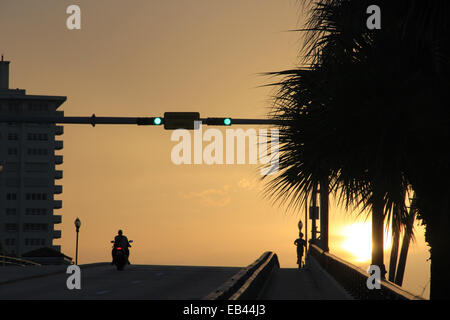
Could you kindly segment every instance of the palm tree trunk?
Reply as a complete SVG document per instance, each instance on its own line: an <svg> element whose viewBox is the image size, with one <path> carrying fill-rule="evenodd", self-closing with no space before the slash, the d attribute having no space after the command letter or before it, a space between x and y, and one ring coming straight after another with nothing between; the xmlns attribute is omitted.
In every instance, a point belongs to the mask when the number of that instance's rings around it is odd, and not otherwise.
<svg viewBox="0 0 450 320"><path fill-rule="evenodd" d="M377 265L380 269L382 278L385 279L386 270L384 264L384 220L383 203L381 198L377 198L374 196L375 200L373 204L372 213L372 265Z"/></svg>
<svg viewBox="0 0 450 320"><path fill-rule="evenodd" d="M397 273L395 279L395 283L400 286L402 286L403 280L406 264L407 256L412 233L413 226L416 214L415 210L410 209L409 217L408 220L403 240L402 245L400 256L398 264Z"/></svg>
<svg viewBox="0 0 450 320"><path fill-rule="evenodd" d="M450 299L450 257L449 253L450 243L450 238L448 235L450 231L450 227L448 209L447 207L443 207L437 219L433 219L433 223L429 223L427 226L427 233L430 232L431 258L431 271L430 294L430 299L435 300L435 299L439 300L443 299L448 300Z"/></svg>
<svg viewBox="0 0 450 320"><path fill-rule="evenodd" d="M389 275L388 277L389 281L394 282L396 273L399 245L400 231L398 226L394 226L394 222L392 228L393 238L393 242L391 250L389 269Z"/></svg>

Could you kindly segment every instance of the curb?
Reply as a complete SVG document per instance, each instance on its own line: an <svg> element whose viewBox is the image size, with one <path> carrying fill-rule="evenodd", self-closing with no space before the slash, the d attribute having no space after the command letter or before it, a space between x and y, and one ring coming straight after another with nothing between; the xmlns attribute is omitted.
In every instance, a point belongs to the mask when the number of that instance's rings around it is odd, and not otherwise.
<svg viewBox="0 0 450 320"><path fill-rule="evenodd" d="M279 268L279 262L276 254L272 252L265 252L262 256L253 263L247 267L242 269L217 289L206 296L202 300L253 300L257 299L260 292L264 287L272 272L275 268Z"/></svg>
<svg viewBox="0 0 450 320"><path fill-rule="evenodd" d="M0 281L0 286L14 283L22 281L28 280L45 277L60 274L66 273L66 269L62 270L60 270L48 273L36 275L27 276L22 278L3 281ZM79 266L82 270L85 269L107 265L109 264L105 262L101 262L99 263L95 263L80 265ZM67 267L71 266L73 264L68 264Z"/></svg>

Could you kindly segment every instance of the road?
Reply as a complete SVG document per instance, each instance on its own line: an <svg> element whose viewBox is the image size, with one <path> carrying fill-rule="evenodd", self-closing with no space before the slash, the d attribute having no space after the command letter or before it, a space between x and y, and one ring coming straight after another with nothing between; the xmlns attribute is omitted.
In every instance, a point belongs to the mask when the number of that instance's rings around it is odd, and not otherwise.
<svg viewBox="0 0 450 320"><path fill-rule="evenodd" d="M52 275L5 284L0 284L0 300L13 299L26 300L30 299L45 300L50 299L54 300L73 299L99 300L103 299L168 300L201 299L238 272L241 268L225 267L170 266L132 265L126 267L124 271L117 271L112 265L102 265L81 270L81 290L67 290L66 282L69 275L64 273Z"/></svg>

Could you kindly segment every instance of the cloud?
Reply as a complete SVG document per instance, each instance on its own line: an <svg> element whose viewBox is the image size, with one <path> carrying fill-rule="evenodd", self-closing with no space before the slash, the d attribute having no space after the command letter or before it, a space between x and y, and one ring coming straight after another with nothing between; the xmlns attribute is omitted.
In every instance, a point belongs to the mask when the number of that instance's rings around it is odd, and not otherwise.
<svg viewBox="0 0 450 320"><path fill-rule="evenodd" d="M248 190L252 190L255 186L256 185L248 180L249 179L243 178L238 182L238 186L242 189Z"/></svg>
<svg viewBox="0 0 450 320"><path fill-rule="evenodd" d="M224 207L231 202L231 197L229 193L230 186L226 185L221 189L209 189L199 192L191 192L180 195L185 199L190 199L199 200L203 205L213 207Z"/></svg>

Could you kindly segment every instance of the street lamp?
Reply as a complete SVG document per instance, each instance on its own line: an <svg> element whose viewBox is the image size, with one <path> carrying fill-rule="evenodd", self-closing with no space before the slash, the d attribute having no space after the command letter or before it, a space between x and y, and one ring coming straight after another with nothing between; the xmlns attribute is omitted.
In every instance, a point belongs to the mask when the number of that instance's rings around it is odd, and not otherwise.
<svg viewBox="0 0 450 320"><path fill-rule="evenodd" d="M78 241L79 229L81 225L81 222L79 218L77 217L74 223L75 223L76 231L76 257L75 264L78 265Z"/></svg>
<svg viewBox="0 0 450 320"><path fill-rule="evenodd" d="M4 257L6 254L6 253L2 251L4 251L1 240L0 243L0 255L2 255L3 256L3 261L2 266L5 266L5 257ZM0 164L0 174L1 174L3 170L3 166L1 162Z"/></svg>

